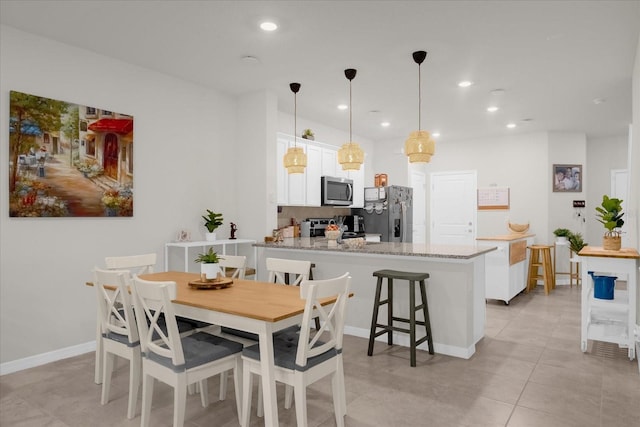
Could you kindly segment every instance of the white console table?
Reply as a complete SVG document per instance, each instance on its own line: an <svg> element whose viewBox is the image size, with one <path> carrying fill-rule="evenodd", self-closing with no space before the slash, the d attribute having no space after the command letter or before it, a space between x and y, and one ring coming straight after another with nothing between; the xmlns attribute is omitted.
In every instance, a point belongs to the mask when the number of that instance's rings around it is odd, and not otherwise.
<svg viewBox="0 0 640 427"><path fill-rule="evenodd" d="M209 247L222 246L221 256L227 254L227 247L233 247L233 253L229 253L229 255L237 255L237 245L252 245L256 243L256 241L251 239L221 239L223 240L205 241L175 242L170 242L165 244L165 271L168 271L169 267L169 249L173 247L176 248L182 248L184 251L184 271L189 272L189 249L194 247L201 248L203 252ZM257 248L253 247L253 252L254 264L257 259ZM257 264L256 266L256 275L257 273Z"/></svg>
<svg viewBox="0 0 640 427"><path fill-rule="evenodd" d="M588 339L614 343L628 350L628 355L631 360L635 357L635 340L634 333L636 320L638 278L637 274L640 261L640 256L637 250L629 248L623 248L619 251L605 250L601 247L586 246L579 253L582 264L582 314L581 351L586 352ZM588 275L589 270L599 274L611 275L627 281L627 290L614 289L614 300L594 299L593 279Z"/></svg>

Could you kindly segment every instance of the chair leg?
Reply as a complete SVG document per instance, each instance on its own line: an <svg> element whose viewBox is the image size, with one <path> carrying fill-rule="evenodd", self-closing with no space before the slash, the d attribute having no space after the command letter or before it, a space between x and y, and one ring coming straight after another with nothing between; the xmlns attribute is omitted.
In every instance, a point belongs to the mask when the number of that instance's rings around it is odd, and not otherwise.
<svg viewBox="0 0 640 427"><path fill-rule="evenodd" d="M292 386L286 383L285 388L285 403L284 405L285 409L290 409L292 404L293 397L294 391Z"/></svg>
<svg viewBox="0 0 640 427"><path fill-rule="evenodd" d="M428 338L427 340L429 348L429 354L434 354L433 340L432 336L427 298L426 291L426 286L424 280L420 281L420 285L421 297L423 305L423 314L425 325L425 327Z"/></svg>
<svg viewBox="0 0 640 427"><path fill-rule="evenodd" d="M389 276L387 279L387 296L388 304L387 302L388 320L387 324L389 327L393 327L393 279ZM390 328L387 333L387 337L388 345L393 345L393 332Z"/></svg>
<svg viewBox="0 0 640 427"><path fill-rule="evenodd" d="M239 422L242 422L242 410L243 382L242 361L241 357L236 357L235 364L233 369L234 391L235 395L238 418Z"/></svg>
<svg viewBox="0 0 640 427"><path fill-rule="evenodd" d="M186 408L187 394L187 390L186 375L178 374L174 389L174 408L173 427L183 427L184 423ZM205 391L201 390L201 394Z"/></svg>
<svg viewBox="0 0 640 427"><path fill-rule="evenodd" d="M306 389L302 373L296 372L294 380L295 407L296 413L297 427L307 427L307 412Z"/></svg>
<svg viewBox="0 0 640 427"><path fill-rule="evenodd" d="M109 399L111 380L114 364L115 355L106 351L103 351L103 360L102 389L101 404L104 405L108 403Z"/></svg>
<svg viewBox="0 0 640 427"><path fill-rule="evenodd" d="M142 400L141 419L141 427L149 427L150 423L150 417L152 402L153 392L155 379L149 375L143 374Z"/></svg>
<svg viewBox="0 0 640 427"><path fill-rule="evenodd" d="M227 392L228 372L229 371L225 371L221 373L220 374L220 379L219 396L219 400L221 401L225 400Z"/></svg>
<svg viewBox="0 0 640 427"><path fill-rule="evenodd" d="M371 324L369 341L368 350L368 356L372 356L373 352L374 343L376 330L376 326L378 321L379 306L381 294L382 281L383 279L382 277L378 277L377 281L372 318Z"/></svg>
<svg viewBox="0 0 640 427"><path fill-rule="evenodd" d="M137 401L138 397L139 389L141 378L141 367L140 354L135 354L135 351L130 361L129 386L129 394L128 409L127 418L131 419L135 417Z"/></svg>
<svg viewBox="0 0 640 427"><path fill-rule="evenodd" d="M263 400L262 381L262 377L259 375L257 376L258 380L258 391L257 406L257 410L256 412L258 417L260 417L260 418L264 416L264 404Z"/></svg>
<svg viewBox="0 0 640 427"><path fill-rule="evenodd" d="M209 404L208 383L206 378L198 383L201 397L201 403L203 408L206 408ZM187 387L185 387L185 397L187 392Z"/></svg>
<svg viewBox="0 0 640 427"><path fill-rule="evenodd" d="M410 347L410 366L415 367L416 365L416 347L415 324L415 285L415 281L410 280L409 293L409 325Z"/></svg>

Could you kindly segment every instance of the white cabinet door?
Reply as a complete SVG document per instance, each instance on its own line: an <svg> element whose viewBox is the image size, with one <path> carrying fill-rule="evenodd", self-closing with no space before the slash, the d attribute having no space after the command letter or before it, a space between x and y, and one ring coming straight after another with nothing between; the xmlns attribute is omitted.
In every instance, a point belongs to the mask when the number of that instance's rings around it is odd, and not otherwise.
<svg viewBox="0 0 640 427"><path fill-rule="evenodd" d="M353 180L353 201L352 208L364 208L364 163L358 171L349 171L348 177Z"/></svg>
<svg viewBox="0 0 640 427"><path fill-rule="evenodd" d="M295 174L288 174L288 205L305 205L306 201L306 167L305 169L305 173ZM298 141L296 146L303 149L306 153L307 149L307 145ZM293 139L289 142L289 147L294 147L294 142Z"/></svg>
<svg viewBox="0 0 640 427"><path fill-rule="evenodd" d="M277 177L277 205L288 205L288 174L283 164L283 158L288 148L288 140L278 136L277 143L277 165L276 169Z"/></svg>
<svg viewBox="0 0 640 427"><path fill-rule="evenodd" d="M307 154L306 183L306 206L321 206L321 183L322 167L323 149L317 146L307 144Z"/></svg>
<svg viewBox="0 0 640 427"><path fill-rule="evenodd" d="M326 148L322 147L322 176L336 176L336 170L339 166L337 164L337 151L333 149Z"/></svg>

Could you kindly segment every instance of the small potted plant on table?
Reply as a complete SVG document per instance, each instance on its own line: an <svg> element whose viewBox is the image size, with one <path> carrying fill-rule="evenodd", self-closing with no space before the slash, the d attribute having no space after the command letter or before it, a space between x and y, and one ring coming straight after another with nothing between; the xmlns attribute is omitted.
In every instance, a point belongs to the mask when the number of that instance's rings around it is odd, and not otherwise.
<svg viewBox="0 0 640 427"><path fill-rule="evenodd" d="M201 264L201 275L204 275L206 279L213 279L217 278L218 274L221 270L219 266L219 260L220 258L211 246L207 251L198 255L198 256L194 261Z"/></svg>
<svg viewBox="0 0 640 427"><path fill-rule="evenodd" d="M615 198L610 198L604 194L601 206L596 206L596 212L597 220L604 225L606 231L603 237L603 249L608 250L620 250L621 246L621 233L620 229L624 224L622 208L622 200Z"/></svg>
<svg viewBox="0 0 640 427"><path fill-rule="evenodd" d="M204 224L208 232L204 235L207 241L216 241L216 234L214 231L223 224L223 215L220 213L216 213L208 209L207 210L207 215L203 215L202 217L205 221Z"/></svg>

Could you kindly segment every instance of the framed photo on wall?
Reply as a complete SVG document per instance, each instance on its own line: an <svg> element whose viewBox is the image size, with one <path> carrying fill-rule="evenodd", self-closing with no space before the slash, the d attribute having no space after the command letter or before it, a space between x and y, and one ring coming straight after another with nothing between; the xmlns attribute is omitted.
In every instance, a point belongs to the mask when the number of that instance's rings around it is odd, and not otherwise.
<svg viewBox="0 0 640 427"><path fill-rule="evenodd" d="M582 192L582 165L572 164L554 164L552 173L553 173L552 179L553 185L553 192Z"/></svg>

